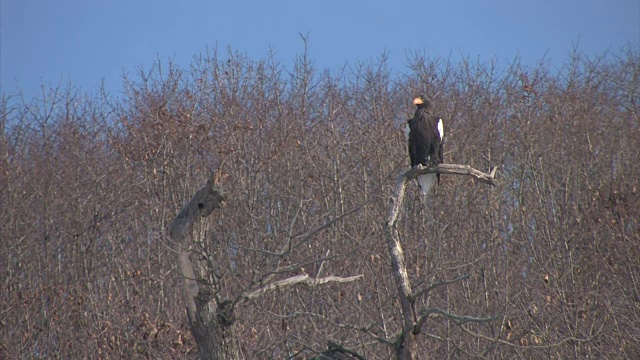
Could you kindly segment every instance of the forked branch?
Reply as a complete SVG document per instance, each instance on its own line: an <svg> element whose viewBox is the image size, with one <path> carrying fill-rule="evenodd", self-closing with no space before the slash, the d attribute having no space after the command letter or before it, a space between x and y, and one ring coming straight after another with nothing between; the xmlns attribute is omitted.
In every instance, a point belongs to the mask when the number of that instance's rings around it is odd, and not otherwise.
<svg viewBox="0 0 640 360"><path fill-rule="evenodd" d="M417 321L414 306L416 294L413 294L406 268L403 251L396 227L397 222L405 195L407 182L421 174L434 173L470 176L481 182L491 185L496 185L495 175L498 168L495 167L487 174L466 165L448 164L441 164L436 167L430 168L419 166L406 171L398 176L394 190L391 207L384 225L390 255L393 274L396 282L398 293L398 298L403 318L402 331L395 345L397 359L412 359L415 351L414 336L418 334L429 315L436 313L454 320L462 322L474 321L478 322L492 320L489 318L461 317L443 312L437 309L430 309L428 313L423 313Z"/></svg>

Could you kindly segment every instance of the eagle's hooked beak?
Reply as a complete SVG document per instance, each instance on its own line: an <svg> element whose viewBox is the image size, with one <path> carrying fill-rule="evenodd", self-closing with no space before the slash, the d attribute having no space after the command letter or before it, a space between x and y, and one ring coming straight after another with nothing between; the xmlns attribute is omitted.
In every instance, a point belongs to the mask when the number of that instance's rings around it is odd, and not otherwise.
<svg viewBox="0 0 640 360"><path fill-rule="evenodd" d="M413 101L413 105L420 105L424 103L424 102L420 97L416 97Z"/></svg>

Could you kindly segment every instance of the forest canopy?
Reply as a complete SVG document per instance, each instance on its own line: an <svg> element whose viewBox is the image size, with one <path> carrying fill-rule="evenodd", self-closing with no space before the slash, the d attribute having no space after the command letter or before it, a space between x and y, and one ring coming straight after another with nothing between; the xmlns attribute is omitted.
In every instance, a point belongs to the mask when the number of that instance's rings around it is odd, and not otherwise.
<svg viewBox="0 0 640 360"><path fill-rule="evenodd" d="M5 93L0 101L0 279L0 358L198 358L198 351L188 325L176 261L178 246L167 236L168 223L217 168L227 204L194 228L191 258L208 258L213 281L220 282L218 297L232 299L268 273L276 280L304 273L311 277L364 275L354 282L278 290L241 305L233 320L242 358L311 358L325 351L330 341L370 359L388 359L394 355L382 339L392 339L402 325L383 227L396 176L410 166L402 128L413 112L412 97L427 93L446 125L445 163L466 164L485 171L498 165L496 187L481 186L468 177L442 175L441 185L425 200L411 182L397 228L402 242L409 278L417 287L459 279L421 294L415 305L448 313L495 318L491 323L461 323L435 312L426 321L416 347L431 357L544 358L640 357L640 261L640 52L631 48L590 58L574 51L561 68L552 68L544 59L537 63L450 60L416 55L408 60L407 70L389 70L385 58L336 69L317 69L303 53L289 69L270 56L254 60L234 51L200 54L187 69L165 61L124 80L122 95L85 94L70 87L52 87L33 101Z"/></svg>

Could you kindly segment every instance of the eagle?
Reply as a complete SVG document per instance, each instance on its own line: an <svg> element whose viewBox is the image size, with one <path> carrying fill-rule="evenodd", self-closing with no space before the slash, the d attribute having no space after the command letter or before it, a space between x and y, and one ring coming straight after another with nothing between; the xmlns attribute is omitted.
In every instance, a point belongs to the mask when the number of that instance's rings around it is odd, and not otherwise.
<svg viewBox="0 0 640 360"><path fill-rule="evenodd" d="M443 150L444 128L442 119L432 113L433 104L430 100L423 96L418 96L413 100L413 104L417 107L413 118L408 120L407 125L408 149L412 168L421 165L428 167L433 167L443 163ZM426 195L430 189L436 182L439 184L440 174L424 174L417 177L420 190L422 195Z"/></svg>

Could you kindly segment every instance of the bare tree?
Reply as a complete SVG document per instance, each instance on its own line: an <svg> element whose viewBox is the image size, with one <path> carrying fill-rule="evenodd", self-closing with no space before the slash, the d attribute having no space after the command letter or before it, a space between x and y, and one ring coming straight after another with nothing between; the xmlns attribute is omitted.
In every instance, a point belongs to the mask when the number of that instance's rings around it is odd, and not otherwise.
<svg viewBox="0 0 640 360"><path fill-rule="evenodd" d="M178 254L178 267L184 279L185 300L187 305L187 313L192 331L199 349L199 358L204 359L237 359L240 355L236 335L234 329L235 313L240 302L252 300L273 291L300 284L311 287L332 282L351 282L363 276L355 276L347 278L332 276L320 278L312 278L305 274L271 282L260 286L256 289L246 288L234 299L222 299L217 295L221 292L220 283L221 277L211 259L201 255L195 270L188 251L190 247L188 234L194 223L200 217L208 217L214 210L223 207L225 197L223 191L216 183L214 174L203 188L199 190L174 219L169 228L170 238L181 244L182 252ZM264 282L272 279L273 275L267 275Z"/></svg>
<svg viewBox="0 0 640 360"><path fill-rule="evenodd" d="M384 225L394 277L397 285L398 298L401 308L403 323L401 332L396 336L395 340L387 342L393 345L394 350L397 359L413 359L417 353L414 337L422 332L425 320L434 314L440 315L457 322L461 324L469 322L485 322L493 320L493 318L481 318L451 314L438 308L427 308L423 310L415 310L415 300L445 283L433 284L426 288L417 291L413 291L407 272L404 256L404 252L396 229L396 225L401 209L405 194L407 182L420 174L429 173L440 173L466 175L495 186L495 167L488 175L470 167L452 164L440 164L439 166L429 169L423 169L415 168L401 174L397 180L392 199L392 205Z"/></svg>
<svg viewBox="0 0 640 360"><path fill-rule="evenodd" d="M232 310L233 354L241 358L303 358L344 357L378 359L397 358L397 345L406 345L415 358L590 358L637 358L640 317L637 311L640 201L639 55L635 48L588 58L576 51L559 70L543 59L537 63L430 59L421 54L409 57L407 70L401 74L387 67L386 56L333 69L317 69L307 52L296 58L293 66L286 66L272 53L258 60L236 51L211 49L185 69L162 61L125 77L123 93L116 98L101 93L88 98L72 88L53 86L34 100L8 95L0 103L0 280L0 358L197 358L201 351L185 312L184 279L200 279L190 296L196 305L200 293L211 320L219 307ZM499 183L480 187L472 177L444 175L434 195L422 201L409 181L392 232L402 246L408 289L402 304L390 250L388 218L398 174L407 168L406 143L400 128L412 110L407 98L425 92L433 96L448 127L446 162L483 170L499 164ZM187 227L179 241L166 230L219 163L217 188L224 189L226 204ZM195 276L188 276L175 260L187 248ZM322 280L364 275L356 281L309 286ZM496 318L487 323L475 323L469 315Z"/></svg>

